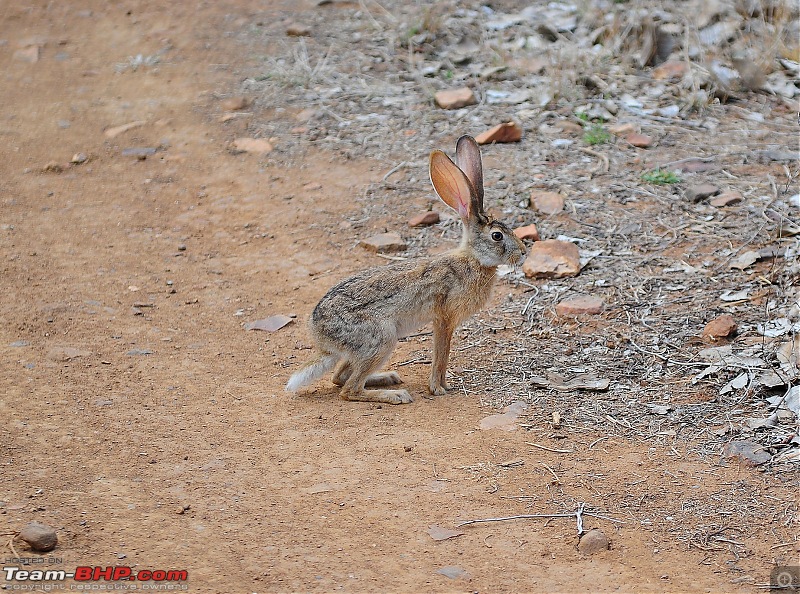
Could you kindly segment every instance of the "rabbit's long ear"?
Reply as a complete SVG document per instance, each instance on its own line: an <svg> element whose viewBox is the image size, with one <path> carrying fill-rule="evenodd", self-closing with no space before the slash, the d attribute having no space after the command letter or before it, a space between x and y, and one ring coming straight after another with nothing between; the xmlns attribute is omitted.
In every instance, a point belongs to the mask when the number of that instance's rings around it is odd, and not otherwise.
<svg viewBox="0 0 800 594"><path fill-rule="evenodd" d="M484 192L482 163L479 146L472 136L464 135L458 139L456 147L456 164L464 173L470 181L474 189L477 200L476 206L479 212L483 212L483 202Z"/></svg>
<svg viewBox="0 0 800 594"><path fill-rule="evenodd" d="M472 214L475 192L470 181L461 169L442 151L434 150L430 156L429 169L431 182L438 196L449 206L458 212L463 221L469 219Z"/></svg>

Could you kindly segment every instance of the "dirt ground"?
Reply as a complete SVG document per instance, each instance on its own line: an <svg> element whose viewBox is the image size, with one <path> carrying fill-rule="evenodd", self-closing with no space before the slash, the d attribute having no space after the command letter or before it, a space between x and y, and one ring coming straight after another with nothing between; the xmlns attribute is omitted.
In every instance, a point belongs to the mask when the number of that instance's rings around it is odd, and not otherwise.
<svg viewBox="0 0 800 594"><path fill-rule="evenodd" d="M800 565L795 473L766 471L685 450L679 441L649 441L585 425L578 432L554 429L550 409L534 406L518 431L478 430L479 420L498 411L464 390L433 398L426 396L428 365L399 367L416 402L398 407L342 402L327 381L300 395L284 394L284 381L310 353L304 320L328 287L345 275L386 261L354 246L364 232L351 223L364 213L356 197L382 180L392 164L362 156L348 160L324 148L280 154L280 137L274 155L233 154L229 143L248 132L248 115L222 121L224 99L240 94L241 84L277 45L255 51L238 40L251 27L302 20L315 4L242 1L171 3L143 1L60 3L31 0L0 5L0 137L5 148L0 169L0 246L2 289L0 336L0 512L4 529L4 568L19 561L6 542L30 520L55 527L60 544L45 556L45 567L110 566L188 571L186 590L196 592L350 591L355 592L742 592L763 590L775 565ZM583 516L584 528L598 527L611 539L610 549L589 556L579 552L576 518L516 520L463 526L458 537L437 541L428 533L432 525L453 530L460 521L518 514L574 513L582 501L603 517ZM244 331L243 323L275 314L297 315L294 323L275 333ZM482 362L457 347L452 368L480 384ZM488 310L495 311L509 297L527 301L526 287L502 281ZM392 361L395 366L429 343L403 343ZM592 395L557 394L565 409L591 401ZM397 222L391 213L368 223L376 232ZM267 122L277 111L259 103L251 111ZM22 558L42 559L16 539L15 550ZM138 56L162 56L155 68L136 61ZM123 150L156 146L144 159ZM35 62L14 52L39 47ZM429 193L409 198L421 208L432 199ZM420 151L453 146L434 146L420 133ZM575 333L604 332L600 321ZM114 126L141 123L110 138ZM82 164L69 164L78 152L88 157Z"/></svg>

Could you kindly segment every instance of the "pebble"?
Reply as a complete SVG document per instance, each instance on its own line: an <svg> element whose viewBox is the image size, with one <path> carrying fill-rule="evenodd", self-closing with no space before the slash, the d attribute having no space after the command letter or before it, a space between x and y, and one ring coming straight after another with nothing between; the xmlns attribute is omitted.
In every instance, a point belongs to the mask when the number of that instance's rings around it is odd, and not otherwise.
<svg viewBox="0 0 800 594"><path fill-rule="evenodd" d="M711 162L698 159L692 159L675 166L675 170L690 173L696 173L711 170L718 167Z"/></svg>
<svg viewBox="0 0 800 594"><path fill-rule="evenodd" d="M766 452L760 444L749 441L731 441L723 446L722 458L738 458L738 460L748 466L757 466L770 461L772 457L770 453Z"/></svg>
<svg viewBox="0 0 800 594"><path fill-rule="evenodd" d="M265 139L245 138L238 138L233 141L232 148L232 152L237 153L267 154L273 150L273 147L271 143Z"/></svg>
<svg viewBox="0 0 800 594"><path fill-rule="evenodd" d="M702 333L703 337L714 340L731 336L737 330L737 325L731 314L723 314L712 320L705 325Z"/></svg>
<svg viewBox="0 0 800 594"><path fill-rule="evenodd" d="M126 352L126 356L144 356L149 355L154 353L151 349L143 348L134 348Z"/></svg>
<svg viewBox="0 0 800 594"><path fill-rule="evenodd" d="M436 105L443 109L457 109L476 104L477 100L472 90L467 87L463 87L458 89L440 91L434 94L434 98Z"/></svg>
<svg viewBox="0 0 800 594"><path fill-rule="evenodd" d="M121 150L122 156L130 157L134 157L139 160L146 160L148 156L153 156L157 151L157 149L153 147L130 147Z"/></svg>
<svg viewBox="0 0 800 594"><path fill-rule="evenodd" d="M562 132L574 135L578 135L583 134L584 128L580 125L571 121L567 120L560 120L554 123L554 127L562 131Z"/></svg>
<svg viewBox="0 0 800 594"><path fill-rule="evenodd" d="M586 555L591 555L606 550L610 549L610 542L606 535L599 529L594 528L585 533L580 539L578 547L580 552Z"/></svg>
<svg viewBox="0 0 800 594"><path fill-rule="evenodd" d="M697 202L716 195L720 193L720 189L714 185L709 183L706 183L694 186L687 189L685 195L687 199L693 202Z"/></svg>
<svg viewBox="0 0 800 594"><path fill-rule="evenodd" d="M376 235L360 241L359 245L367 250L378 253L395 252L407 250L407 245L397 233L390 232Z"/></svg>
<svg viewBox="0 0 800 594"><path fill-rule="evenodd" d="M533 190L530 197L531 203L539 213L550 215L554 215L562 211L564 207L565 200L564 196L556 192L543 191Z"/></svg>
<svg viewBox="0 0 800 594"><path fill-rule="evenodd" d="M40 56L40 46L32 46L16 50L13 54L13 59L19 61L30 63L38 63Z"/></svg>
<svg viewBox="0 0 800 594"><path fill-rule="evenodd" d="M244 109L249 106L249 100L244 97L232 97L225 99L221 102L221 106L224 110L229 111L236 111Z"/></svg>
<svg viewBox="0 0 800 594"><path fill-rule="evenodd" d="M495 143L503 143L520 142L522 135L522 129L516 122L507 122L499 124L480 134L475 137L475 141L480 145Z"/></svg>
<svg viewBox="0 0 800 594"><path fill-rule="evenodd" d="M317 110L313 108L306 108L297 113L294 117L296 121L301 122L307 122L313 119L317 114Z"/></svg>
<svg viewBox="0 0 800 594"><path fill-rule="evenodd" d="M311 35L311 30L309 26L299 23L293 23L286 27L286 35L294 37L303 37Z"/></svg>
<svg viewBox="0 0 800 594"><path fill-rule="evenodd" d="M557 314L562 316L567 315L597 314L602 312L605 306L605 302L602 298L595 296L578 296L572 298L566 299L557 304L556 309Z"/></svg>
<svg viewBox="0 0 800 594"><path fill-rule="evenodd" d="M646 135L637 133L630 133L625 136L625 141L635 147L640 148L649 148L652 144L652 138Z"/></svg>
<svg viewBox="0 0 800 594"><path fill-rule="evenodd" d="M71 163L76 164L82 164L88 161L88 156L84 153L75 153L71 159Z"/></svg>
<svg viewBox="0 0 800 594"><path fill-rule="evenodd" d="M636 126L632 123L628 122L624 122L613 125L608 128L609 132L617 136L625 136L636 132Z"/></svg>
<svg viewBox="0 0 800 594"><path fill-rule="evenodd" d="M62 362L67 362L77 358L91 355L91 351L70 347L54 347L48 351L47 358L53 361Z"/></svg>
<svg viewBox="0 0 800 594"><path fill-rule="evenodd" d="M559 278L575 276L580 272L580 257L578 247L572 242L557 240L545 240L534 243L522 267L526 276L530 278Z"/></svg>
<svg viewBox="0 0 800 594"><path fill-rule="evenodd" d="M709 205L719 208L736 204L742 201L742 195L738 192L734 190L730 190L722 193L709 200Z"/></svg>
<svg viewBox="0 0 800 594"><path fill-rule="evenodd" d="M435 211L426 211L413 216L408 222L409 227L418 227L434 225L440 221L440 214Z"/></svg>
<svg viewBox="0 0 800 594"><path fill-rule="evenodd" d="M444 576L450 579L470 579L470 574L463 569L457 566L446 566L439 569L436 573Z"/></svg>
<svg viewBox="0 0 800 594"><path fill-rule="evenodd" d="M56 547L58 540L56 531L50 526L36 522L30 522L24 526L19 535L19 538L28 544L34 551L41 552L47 552L52 550Z"/></svg>
<svg viewBox="0 0 800 594"><path fill-rule="evenodd" d="M681 78L685 75L688 70L688 64L684 61L671 60L664 63L653 69L652 74L653 78L657 80L669 80Z"/></svg>
<svg viewBox="0 0 800 594"><path fill-rule="evenodd" d="M519 239L524 240L529 239L527 240L538 241L540 240L539 232L535 224L532 224L514 229L514 233Z"/></svg>

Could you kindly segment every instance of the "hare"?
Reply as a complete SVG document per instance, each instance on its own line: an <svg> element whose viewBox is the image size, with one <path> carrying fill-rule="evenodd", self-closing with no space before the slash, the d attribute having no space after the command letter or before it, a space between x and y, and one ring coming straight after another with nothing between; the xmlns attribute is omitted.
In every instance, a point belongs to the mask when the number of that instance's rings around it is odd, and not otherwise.
<svg viewBox="0 0 800 594"><path fill-rule="evenodd" d="M309 325L320 355L290 377L285 390L292 392L316 380L336 366L332 382L341 387L341 399L398 404L413 402L410 394L405 389L364 389L369 388L386 388L403 383L398 374L392 371L379 371L389 358L399 340L428 322L433 321L433 357L428 391L434 395L444 395L447 389L446 375L452 335L458 325L481 308L488 299L498 265L520 265L526 254L525 246L505 224L490 218L483 208L483 173L479 147L471 136L462 136L457 142L455 164L444 152L436 150L431 153L429 163L430 179L438 196L459 214L463 224L462 240L459 247L447 253L428 259L400 262L364 271L341 282L330 289L313 310Z"/></svg>

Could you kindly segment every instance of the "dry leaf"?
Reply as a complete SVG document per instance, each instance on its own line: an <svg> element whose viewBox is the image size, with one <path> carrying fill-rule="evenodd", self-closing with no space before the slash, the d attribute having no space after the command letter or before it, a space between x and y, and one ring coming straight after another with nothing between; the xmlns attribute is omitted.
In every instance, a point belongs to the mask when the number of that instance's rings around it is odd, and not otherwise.
<svg viewBox="0 0 800 594"><path fill-rule="evenodd" d="M610 384L610 380L606 378L599 378L592 373L579 374L568 380L557 374L549 372L546 378L539 376L532 377L531 381L534 386L541 387L549 387L562 392L578 390L603 391L607 390Z"/></svg>
<svg viewBox="0 0 800 594"><path fill-rule="evenodd" d="M275 315L267 318L246 323L244 326L245 330L260 330L270 332L274 332L282 328L292 322L292 318L284 315Z"/></svg>

